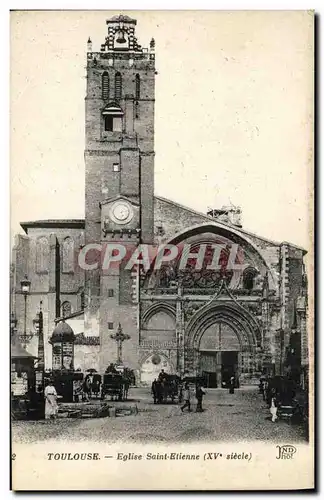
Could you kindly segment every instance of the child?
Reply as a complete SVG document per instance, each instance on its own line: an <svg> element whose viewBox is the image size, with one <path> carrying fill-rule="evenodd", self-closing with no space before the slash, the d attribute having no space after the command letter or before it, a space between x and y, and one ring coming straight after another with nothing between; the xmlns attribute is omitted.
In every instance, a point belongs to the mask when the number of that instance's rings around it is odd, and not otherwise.
<svg viewBox="0 0 324 500"><path fill-rule="evenodd" d="M185 403L181 408L182 413L187 406L188 408L188 412L191 412L190 403L190 391L189 384L187 383L185 384L184 397Z"/></svg>

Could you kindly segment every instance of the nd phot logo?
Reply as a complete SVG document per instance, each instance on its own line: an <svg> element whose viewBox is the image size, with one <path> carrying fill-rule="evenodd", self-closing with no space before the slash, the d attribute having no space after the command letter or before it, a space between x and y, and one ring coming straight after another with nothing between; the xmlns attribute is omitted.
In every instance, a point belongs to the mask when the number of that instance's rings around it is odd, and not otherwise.
<svg viewBox="0 0 324 500"><path fill-rule="evenodd" d="M291 445L284 445L280 446L278 445L275 447L279 450L278 451L277 459L288 460L292 459L297 450L295 446Z"/></svg>

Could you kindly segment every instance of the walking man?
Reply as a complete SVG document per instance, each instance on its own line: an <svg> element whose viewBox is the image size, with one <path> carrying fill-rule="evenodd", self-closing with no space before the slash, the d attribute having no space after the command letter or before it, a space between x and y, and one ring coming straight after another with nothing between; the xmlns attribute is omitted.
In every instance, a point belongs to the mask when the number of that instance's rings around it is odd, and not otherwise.
<svg viewBox="0 0 324 500"><path fill-rule="evenodd" d="M190 403L190 390L188 382L185 385L184 396L185 404L181 407L181 411L183 412L185 408L189 407L188 408L188 412L191 412Z"/></svg>

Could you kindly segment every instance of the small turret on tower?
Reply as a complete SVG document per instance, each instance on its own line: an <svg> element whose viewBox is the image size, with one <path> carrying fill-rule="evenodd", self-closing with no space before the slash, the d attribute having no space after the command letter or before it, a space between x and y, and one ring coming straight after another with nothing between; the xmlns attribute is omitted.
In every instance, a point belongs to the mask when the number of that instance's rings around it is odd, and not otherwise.
<svg viewBox="0 0 324 500"><path fill-rule="evenodd" d="M87 52L92 52L92 42L90 37L89 36L87 43Z"/></svg>

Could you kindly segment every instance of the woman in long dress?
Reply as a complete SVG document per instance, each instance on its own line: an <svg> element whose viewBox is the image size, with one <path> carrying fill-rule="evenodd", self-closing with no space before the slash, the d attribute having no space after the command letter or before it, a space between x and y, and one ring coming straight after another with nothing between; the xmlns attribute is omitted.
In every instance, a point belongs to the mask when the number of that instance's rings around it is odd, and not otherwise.
<svg viewBox="0 0 324 500"><path fill-rule="evenodd" d="M274 424L276 422L278 418L277 414L278 408L278 404L277 400L276 395L277 394L273 393L271 399L270 411L271 415L271 419Z"/></svg>
<svg viewBox="0 0 324 500"><path fill-rule="evenodd" d="M58 396L55 388L52 382L50 381L46 387L45 390L45 419L55 419L57 415L58 411L57 398Z"/></svg>

